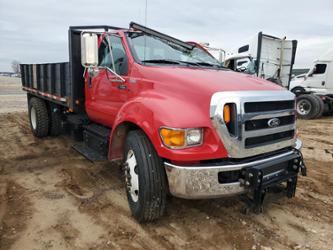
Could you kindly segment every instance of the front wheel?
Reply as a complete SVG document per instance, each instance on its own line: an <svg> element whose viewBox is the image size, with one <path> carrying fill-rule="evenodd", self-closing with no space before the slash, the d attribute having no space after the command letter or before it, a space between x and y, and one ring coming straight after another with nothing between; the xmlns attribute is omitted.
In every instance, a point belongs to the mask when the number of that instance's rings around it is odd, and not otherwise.
<svg viewBox="0 0 333 250"><path fill-rule="evenodd" d="M130 208L133 215L139 222L148 222L158 218L165 213L167 185L165 171L163 167L163 163L161 159L157 154L153 146L145 134L142 131L136 130L134 131L130 131L127 137L124 152L124 166L127 196Z"/></svg>

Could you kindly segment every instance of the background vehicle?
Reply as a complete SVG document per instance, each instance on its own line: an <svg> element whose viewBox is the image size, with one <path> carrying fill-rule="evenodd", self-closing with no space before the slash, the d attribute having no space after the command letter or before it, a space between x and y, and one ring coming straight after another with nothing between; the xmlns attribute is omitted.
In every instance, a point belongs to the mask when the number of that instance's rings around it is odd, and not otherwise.
<svg viewBox="0 0 333 250"><path fill-rule="evenodd" d="M264 34L260 32L256 36L251 39L248 43L238 48L237 52L228 53L224 62L224 66L234 71L243 72L257 76L279 84L287 88L291 79L291 74L295 58L297 44L297 40L287 40L286 37L280 38Z"/></svg>
<svg viewBox="0 0 333 250"><path fill-rule="evenodd" d="M37 64L21 64L23 90L28 91L29 115L32 132L36 137L55 136L65 132L79 141L73 147L91 161L106 160L122 160L129 205L133 215L140 222L155 220L165 212L166 195L169 191L174 196L191 199L212 198L242 194L250 196L248 209L260 213L265 193L270 187L286 182L286 194L290 198L295 195L298 173L300 168L305 175L305 168L300 150L301 142L297 139L294 106L296 97L291 92L264 80L256 79L224 69L217 60L200 47L177 39L132 22L129 29L107 26L69 27L69 63Z"/></svg>
<svg viewBox="0 0 333 250"><path fill-rule="evenodd" d="M289 89L298 96L297 101L297 110L298 114L301 118L308 119L317 118L321 116L324 112L329 112L333 111L333 50L330 50L315 61L313 66L305 76L296 78L291 81Z"/></svg>
<svg viewBox="0 0 333 250"><path fill-rule="evenodd" d="M210 43L200 43L201 47L202 46L213 56L221 63L223 63L225 60L226 55L226 51L225 50L221 48L212 47L208 44Z"/></svg>

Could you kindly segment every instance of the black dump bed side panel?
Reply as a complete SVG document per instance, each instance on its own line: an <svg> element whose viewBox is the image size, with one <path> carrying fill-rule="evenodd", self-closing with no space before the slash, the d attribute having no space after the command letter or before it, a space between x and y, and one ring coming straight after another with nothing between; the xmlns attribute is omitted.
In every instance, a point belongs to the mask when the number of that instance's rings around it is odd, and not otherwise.
<svg viewBox="0 0 333 250"><path fill-rule="evenodd" d="M84 69L81 64L81 54L80 35L80 31L69 29L69 62L38 64L20 64L22 79L22 88L31 94L66 107L77 113L84 113L84 81L83 77Z"/></svg>
<svg viewBox="0 0 333 250"><path fill-rule="evenodd" d="M71 83L71 74L68 61L61 63L57 63L35 64L21 64L20 66L22 78L22 83L23 89L30 93L37 95L45 99L48 99L63 105L69 107L69 100L72 94Z"/></svg>

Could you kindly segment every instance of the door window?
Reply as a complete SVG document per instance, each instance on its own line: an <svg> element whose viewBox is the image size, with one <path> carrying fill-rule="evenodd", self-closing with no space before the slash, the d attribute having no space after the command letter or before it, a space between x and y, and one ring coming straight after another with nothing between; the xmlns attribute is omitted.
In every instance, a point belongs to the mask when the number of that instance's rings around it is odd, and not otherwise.
<svg viewBox="0 0 333 250"><path fill-rule="evenodd" d="M326 70L327 64L316 64L315 67L313 74L324 74Z"/></svg>
<svg viewBox="0 0 333 250"><path fill-rule="evenodd" d="M128 71L128 61L125 50L122 44L121 39L120 37L111 35L110 38L112 53L114 61L115 68L115 72L120 75L127 75ZM108 42L108 38L106 36L101 44L99 50L99 66L108 67L108 68L113 69L112 63L112 59L110 53Z"/></svg>

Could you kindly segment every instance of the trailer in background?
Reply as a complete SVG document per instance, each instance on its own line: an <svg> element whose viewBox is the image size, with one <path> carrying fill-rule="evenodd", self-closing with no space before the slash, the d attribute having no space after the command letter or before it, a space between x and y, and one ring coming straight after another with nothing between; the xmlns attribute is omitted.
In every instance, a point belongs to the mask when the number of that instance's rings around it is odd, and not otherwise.
<svg viewBox="0 0 333 250"><path fill-rule="evenodd" d="M297 47L297 40L287 40L286 37L280 38L265 34L259 32L256 36L251 39L248 43L238 48L236 52L228 53L224 62L224 66L234 71L243 72L266 79L288 88L291 79L292 71L295 60L295 56Z"/></svg>

